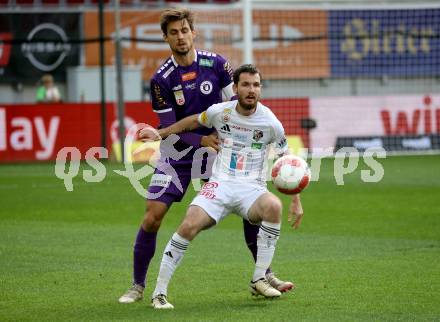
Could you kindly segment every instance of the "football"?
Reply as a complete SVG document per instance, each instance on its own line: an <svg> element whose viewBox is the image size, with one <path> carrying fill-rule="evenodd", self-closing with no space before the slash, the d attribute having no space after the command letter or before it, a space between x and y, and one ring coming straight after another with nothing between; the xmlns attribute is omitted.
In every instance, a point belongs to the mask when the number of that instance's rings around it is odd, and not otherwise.
<svg viewBox="0 0 440 322"><path fill-rule="evenodd" d="M290 195L299 193L307 187L310 181L311 177L311 172L309 167L306 161L300 157L293 155L286 155L276 160L272 168L271 174L272 180L277 190L285 194L289 194Z"/></svg>

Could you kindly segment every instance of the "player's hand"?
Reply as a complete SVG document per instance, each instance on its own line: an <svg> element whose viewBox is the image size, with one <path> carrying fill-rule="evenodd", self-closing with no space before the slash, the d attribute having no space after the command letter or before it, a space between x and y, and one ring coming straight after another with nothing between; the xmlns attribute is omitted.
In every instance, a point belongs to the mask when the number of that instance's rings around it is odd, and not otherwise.
<svg viewBox="0 0 440 322"><path fill-rule="evenodd" d="M217 153L219 150L219 144L220 142L216 133L213 133L207 136L202 136L201 142L201 146L211 148L215 150Z"/></svg>
<svg viewBox="0 0 440 322"><path fill-rule="evenodd" d="M153 141L157 141L161 139L161 137L158 130L148 125L146 127L142 128L139 132L138 137L141 141L148 142Z"/></svg>
<svg viewBox="0 0 440 322"><path fill-rule="evenodd" d="M297 195L293 195L291 204L290 204L288 216L288 222L292 225L293 229L298 229L301 223L304 214L303 211L302 205L300 199L299 194L295 194Z"/></svg>

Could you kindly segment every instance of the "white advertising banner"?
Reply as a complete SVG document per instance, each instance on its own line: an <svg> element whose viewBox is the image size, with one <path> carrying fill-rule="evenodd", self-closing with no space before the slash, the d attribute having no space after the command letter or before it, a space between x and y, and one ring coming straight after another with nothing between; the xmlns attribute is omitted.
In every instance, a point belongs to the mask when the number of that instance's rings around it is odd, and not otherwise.
<svg viewBox="0 0 440 322"><path fill-rule="evenodd" d="M310 117L316 120L317 127L310 132L310 148L334 148L338 137L370 137L379 136L383 137L400 136L435 135L440 134L440 95L418 95L404 96L363 97L331 97L310 99Z"/></svg>

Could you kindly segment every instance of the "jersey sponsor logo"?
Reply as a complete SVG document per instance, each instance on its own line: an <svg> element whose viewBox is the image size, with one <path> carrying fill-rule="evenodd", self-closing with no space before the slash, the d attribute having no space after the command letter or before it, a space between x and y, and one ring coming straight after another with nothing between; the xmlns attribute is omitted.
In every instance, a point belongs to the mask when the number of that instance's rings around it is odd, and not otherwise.
<svg viewBox="0 0 440 322"><path fill-rule="evenodd" d="M214 61L210 59L200 58L199 63L200 66L211 67L213 66L214 62Z"/></svg>
<svg viewBox="0 0 440 322"><path fill-rule="evenodd" d="M256 149L261 150L262 146L263 143L260 143L254 142L251 144L251 147L252 149Z"/></svg>
<svg viewBox="0 0 440 322"><path fill-rule="evenodd" d="M232 132L230 130L230 128L228 124L226 124L222 127L221 127L220 131L224 133L228 133Z"/></svg>
<svg viewBox="0 0 440 322"><path fill-rule="evenodd" d="M230 115L231 117L232 110L228 108L225 108L223 111L223 122L226 123L230 120ZM228 128L229 130L229 125Z"/></svg>
<svg viewBox="0 0 440 322"><path fill-rule="evenodd" d="M200 121L203 125L207 124L208 119L206 111L205 111L201 113L200 117Z"/></svg>
<svg viewBox="0 0 440 322"><path fill-rule="evenodd" d="M195 72L187 72L189 73L182 74L181 78L183 82L184 81L189 81L195 79L196 79L197 75L197 73Z"/></svg>
<svg viewBox="0 0 440 322"><path fill-rule="evenodd" d="M159 85L155 84L153 89L154 97L157 103L158 107L163 107L167 104L166 103L164 99L161 94L161 90Z"/></svg>
<svg viewBox="0 0 440 322"><path fill-rule="evenodd" d="M246 142L248 140L248 136L245 134L234 133L233 136L234 141L237 140L237 141Z"/></svg>
<svg viewBox="0 0 440 322"><path fill-rule="evenodd" d="M150 186L156 186L168 188L170 184L172 177L173 176L162 174L154 174L152 177L150 184Z"/></svg>
<svg viewBox="0 0 440 322"><path fill-rule="evenodd" d="M209 81L205 81L201 83L200 88L201 92L206 95L210 94L212 92L213 88L213 84Z"/></svg>
<svg viewBox="0 0 440 322"><path fill-rule="evenodd" d="M176 68L173 66L169 68L162 76L162 78L166 79L174 70Z"/></svg>
<svg viewBox="0 0 440 322"><path fill-rule="evenodd" d="M246 148L246 145L242 143L235 141L233 141L233 147L236 147L241 149Z"/></svg>
<svg viewBox="0 0 440 322"><path fill-rule="evenodd" d="M181 106L185 104L185 98L183 92L183 90L177 90L179 91L174 91L174 95L176 100L176 103Z"/></svg>
<svg viewBox="0 0 440 322"><path fill-rule="evenodd" d="M231 127L239 131L247 132L251 132L252 130L248 128L233 124L232 123Z"/></svg>
<svg viewBox="0 0 440 322"><path fill-rule="evenodd" d="M285 137L284 137L279 141L278 146L280 148L282 148L286 146L287 145L287 141Z"/></svg>
<svg viewBox="0 0 440 322"><path fill-rule="evenodd" d="M225 62L223 66L224 70L230 75L232 81L233 75L233 70L229 62Z"/></svg>
<svg viewBox="0 0 440 322"><path fill-rule="evenodd" d="M263 136L263 131L259 130L255 129L257 130L254 130L253 134L253 138L255 141L259 141Z"/></svg>
<svg viewBox="0 0 440 322"><path fill-rule="evenodd" d="M185 89L192 90L196 89L196 83L193 83L185 85Z"/></svg>
<svg viewBox="0 0 440 322"><path fill-rule="evenodd" d="M233 140L231 139L233 138L224 138L223 140L222 138L223 147L226 148L231 148L234 144Z"/></svg>
<svg viewBox="0 0 440 322"><path fill-rule="evenodd" d="M244 169L245 160L245 156L234 152L231 155L230 166L229 166L231 169L242 170Z"/></svg>

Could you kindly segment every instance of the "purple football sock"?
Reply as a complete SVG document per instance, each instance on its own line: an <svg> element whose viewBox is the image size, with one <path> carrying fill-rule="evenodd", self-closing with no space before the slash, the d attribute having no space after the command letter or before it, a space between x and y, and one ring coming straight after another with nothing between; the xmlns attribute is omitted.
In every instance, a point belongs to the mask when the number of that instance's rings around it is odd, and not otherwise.
<svg viewBox="0 0 440 322"><path fill-rule="evenodd" d="M256 262L258 248L257 247L257 237L259 230L259 226L250 224L247 220L243 220L244 235L246 243L249 249L250 250L254 260ZM270 267L266 270L266 274L271 273L271 271Z"/></svg>
<svg viewBox="0 0 440 322"><path fill-rule="evenodd" d="M134 247L133 258L133 283L145 287L145 282L148 268L150 261L154 255L156 247L156 240L157 232L145 232L141 227L137 235Z"/></svg>

